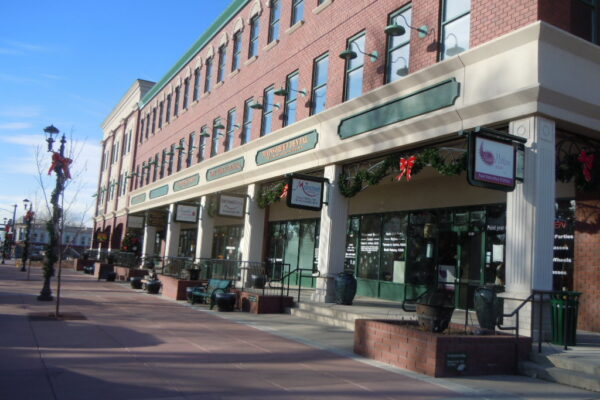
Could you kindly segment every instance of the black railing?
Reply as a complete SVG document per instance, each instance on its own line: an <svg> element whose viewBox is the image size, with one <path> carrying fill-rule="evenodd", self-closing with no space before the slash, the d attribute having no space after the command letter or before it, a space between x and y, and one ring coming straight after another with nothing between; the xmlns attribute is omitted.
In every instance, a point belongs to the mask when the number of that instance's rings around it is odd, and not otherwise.
<svg viewBox="0 0 600 400"><path fill-rule="evenodd" d="M283 289L286 288L286 296L289 296L290 288L290 282L293 276L297 279L297 284L293 286L297 289L297 302L300 302L301 292L303 288L302 284L303 278L308 278L312 279L316 278L320 276L320 271L306 268L297 268L291 271L290 271L283 275L282 275L280 279L271 279L268 283L269 287L273 287L273 284L277 283L280 284L282 292L283 294ZM309 272L309 274L304 274L304 272ZM288 269L290 264L283 264L288 265Z"/></svg>

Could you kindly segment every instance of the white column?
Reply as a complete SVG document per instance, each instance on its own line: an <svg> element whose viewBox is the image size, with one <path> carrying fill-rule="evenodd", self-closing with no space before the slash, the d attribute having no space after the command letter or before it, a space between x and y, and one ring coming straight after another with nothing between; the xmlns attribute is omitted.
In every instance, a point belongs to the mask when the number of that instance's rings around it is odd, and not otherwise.
<svg viewBox="0 0 600 400"><path fill-rule="evenodd" d="M508 193L507 198L505 293L505 312L510 312L531 294L531 290L552 290L553 251L555 188L555 122L539 116L534 116L511 122L509 128L511 134L527 138L525 146L524 175L524 182L518 184L513 192ZM531 311L529 307L521 312L520 322L522 327L522 334L528 334L531 327Z"/></svg>
<svg viewBox="0 0 600 400"><path fill-rule="evenodd" d="M169 211L167 229L165 251L165 257L178 257L178 250L179 240L180 234L181 224L175 221L176 204L169 204Z"/></svg>
<svg viewBox="0 0 600 400"><path fill-rule="evenodd" d="M195 258L212 258L212 250L214 227L214 218L208 215L209 207L209 200L208 196L201 197L200 205L200 209L198 223L196 250Z"/></svg>
<svg viewBox="0 0 600 400"><path fill-rule="evenodd" d="M241 256L244 261L258 262L262 261L262 254L264 234L265 224L265 210L259 207L258 202L260 191L260 185L256 184L252 184L248 186L247 211L244 218L244 228L243 235L241 239L240 247Z"/></svg>
<svg viewBox="0 0 600 400"><path fill-rule="evenodd" d="M144 232L142 252L142 258L150 257L154 256L154 247L156 236L157 228L149 225L149 219L147 214L146 214L144 226Z"/></svg>
<svg viewBox="0 0 600 400"><path fill-rule="evenodd" d="M312 300L316 302L333 302L335 298L335 276L344 270L344 264L346 233L346 228L348 213L348 200L340 192L338 186L339 175L342 171L342 165L331 165L324 168L324 177L329 179L330 183L328 191L328 204L324 206L321 212L319 245L318 254L318 267L320 272L320 276L317 280L316 290Z"/></svg>

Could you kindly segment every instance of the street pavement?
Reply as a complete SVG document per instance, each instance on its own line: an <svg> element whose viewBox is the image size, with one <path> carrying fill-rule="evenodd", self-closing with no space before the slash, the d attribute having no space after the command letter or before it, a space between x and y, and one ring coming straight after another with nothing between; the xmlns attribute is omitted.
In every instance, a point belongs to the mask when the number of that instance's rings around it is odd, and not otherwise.
<svg viewBox="0 0 600 400"><path fill-rule="evenodd" d="M66 269L62 271L59 319L54 318L57 302L41 302L37 300L42 284L41 269L32 267L30 274L21 271L10 261L0 266L0 400L53 399L59 400L132 399L163 400L228 399L440 399L448 400L475 399L515 400L600 399L600 394L518 376L491 376L472 378L437 379L403 370L357 356L352 353L353 332L286 315L255 315L244 313L211 311L204 305L193 306L136 290L123 283L99 281L91 276ZM53 277L53 293L56 297L56 277Z"/></svg>

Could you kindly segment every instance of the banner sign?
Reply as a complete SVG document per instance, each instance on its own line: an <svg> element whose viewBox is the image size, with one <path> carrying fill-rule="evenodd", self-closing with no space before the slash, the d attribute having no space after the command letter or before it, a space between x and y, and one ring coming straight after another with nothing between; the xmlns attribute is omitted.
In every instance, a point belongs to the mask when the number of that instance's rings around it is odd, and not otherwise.
<svg viewBox="0 0 600 400"><path fill-rule="evenodd" d="M175 222L183 222L196 223L198 220L198 207L194 206L178 204L176 209L175 218Z"/></svg>
<svg viewBox="0 0 600 400"><path fill-rule="evenodd" d="M199 174L195 174L191 176L177 181L173 183L173 191L176 192L192 187L198 185L198 184L200 180L200 176Z"/></svg>
<svg viewBox="0 0 600 400"><path fill-rule="evenodd" d="M291 139L258 151L256 155L256 165L261 165L294 155L315 148L318 141L318 134L316 130L314 130L305 134L295 137Z"/></svg>
<svg viewBox="0 0 600 400"><path fill-rule="evenodd" d="M146 200L146 195L147 194L143 193L132 197L130 203L132 205L136 205L142 203Z"/></svg>
<svg viewBox="0 0 600 400"><path fill-rule="evenodd" d="M211 181L219 179L242 171L244 167L245 162L244 157L241 157L231 161L212 168L208 169L206 173L206 180Z"/></svg>
<svg viewBox="0 0 600 400"><path fill-rule="evenodd" d="M217 213L219 216L228 217L243 218L245 213L246 196L229 195L221 194L218 200L218 208Z"/></svg>
<svg viewBox="0 0 600 400"><path fill-rule="evenodd" d="M149 194L149 198L152 199L164 196L168 194L169 189L168 185L164 185L162 186L157 188L150 191Z"/></svg>
<svg viewBox="0 0 600 400"><path fill-rule="evenodd" d="M293 208L298 208L310 210L319 211L322 209L324 188L324 183L327 179L307 175L293 174L288 177L288 183L287 206Z"/></svg>

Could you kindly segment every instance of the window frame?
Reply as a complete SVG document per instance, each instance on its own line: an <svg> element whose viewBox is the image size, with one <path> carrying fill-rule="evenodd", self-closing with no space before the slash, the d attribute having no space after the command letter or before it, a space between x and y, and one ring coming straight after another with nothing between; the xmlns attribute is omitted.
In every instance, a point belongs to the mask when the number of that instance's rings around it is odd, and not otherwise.
<svg viewBox="0 0 600 400"><path fill-rule="evenodd" d="M241 30L234 33L232 40L233 44L232 59L232 63L231 72L238 70L240 67L241 60L242 44L242 32Z"/></svg>
<svg viewBox="0 0 600 400"><path fill-rule="evenodd" d="M207 136L203 136L203 132L208 132L208 125L203 125L200 131L200 138L198 152L197 158L198 162L199 163L206 160L205 149L206 151L207 141Z"/></svg>
<svg viewBox="0 0 600 400"><path fill-rule="evenodd" d="M275 90L273 84L263 91L263 105L261 117L261 137L267 135L273 131L273 124L274 102L274 92Z"/></svg>
<svg viewBox="0 0 600 400"><path fill-rule="evenodd" d="M210 93L212 90L212 74L213 62L213 58L212 56L206 59L205 68L205 76L204 89L204 93Z"/></svg>
<svg viewBox="0 0 600 400"><path fill-rule="evenodd" d="M292 4L291 19L290 26L293 26L303 21L304 19L304 12L305 4L304 0L292 0ZM301 6L301 14L299 20L298 17L298 10Z"/></svg>
<svg viewBox="0 0 600 400"><path fill-rule="evenodd" d="M183 157L185 146L185 138L181 138L179 141L179 149L177 149L177 158L176 171L178 172L182 170L183 166L183 161L184 155Z"/></svg>
<svg viewBox="0 0 600 400"><path fill-rule="evenodd" d="M189 96L190 82L190 78L186 77L184 80L183 100L182 105L182 110L187 110L189 106Z"/></svg>
<svg viewBox="0 0 600 400"><path fill-rule="evenodd" d="M270 13L269 20L268 43L271 43L275 41L279 40L281 28L281 16L282 4L281 0L270 0L270 7L271 11Z"/></svg>
<svg viewBox="0 0 600 400"><path fill-rule="evenodd" d="M297 122L297 115L298 93L299 95L298 89L294 90L291 86L291 80L295 78L297 82L296 86L299 87L299 83L300 79L299 74L299 69L289 74L286 78L286 91L287 93L285 97L284 107L284 111L283 126L287 126ZM290 109L290 105L294 105L295 104L293 121L290 122L290 115L289 111Z"/></svg>
<svg viewBox="0 0 600 400"><path fill-rule="evenodd" d="M244 102L244 111L242 128L240 133L241 141L241 145L248 143L252 140L252 134L253 112L254 110L250 106L254 103L254 99L251 97Z"/></svg>
<svg viewBox="0 0 600 400"><path fill-rule="evenodd" d="M179 110L180 90L180 86L177 86L175 89L175 96L173 110L173 116L176 117L179 115Z"/></svg>
<svg viewBox="0 0 600 400"><path fill-rule="evenodd" d="M446 19L447 8L448 0L442 0L441 16L440 29L441 34L439 50L439 57L438 57L440 61L448 59L444 56L446 52L446 37L449 35L446 35L446 28L448 25L468 16L469 16L469 40L468 47L462 51L467 51L470 47L470 31L471 25L470 20L470 16L472 9L472 0L470 0L470 6L468 11L464 12L453 17L449 19ZM458 40L456 37L456 43L458 46Z"/></svg>
<svg viewBox="0 0 600 400"><path fill-rule="evenodd" d="M364 39L364 47L366 47L366 31L361 31L347 40L347 49L352 49L357 53L357 57L351 60L346 60L344 70L344 83L343 102L348 101L361 96L363 94L364 78L365 56L365 48L361 49L358 43L355 43L359 40ZM360 93L353 97L349 97L349 85L351 81L351 74L360 70L361 72L360 89ZM353 66L353 63L357 62L359 59L360 64ZM359 49L361 51L355 51Z"/></svg>
<svg viewBox="0 0 600 400"><path fill-rule="evenodd" d="M227 116L226 129L224 145L224 152L227 152L233 149L234 145L234 135L235 125L237 117L237 113L236 108L233 108L228 111Z"/></svg>
<svg viewBox="0 0 600 400"><path fill-rule="evenodd" d="M311 97L311 103L310 116L315 115L327 109L327 90L329 74L329 53L327 52L317 57L313 62L313 67ZM323 60L327 60L327 69L326 67L327 76L324 84L319 84L318 75L319 70L318 66L320 62L325 61ZM317 92L324 88L325 104L322 110L317 110L317 103L315 99L317 96Z"/></svg>
<svg viewBox="0 0 600 400"><path fill-rule="evenodd" d="M169 123L170 121L170 117L172 102L172 96L170 92L167 96L167 102L165 112L165 123Z"/></svg>
<svg viewBox="0 0 600 400"><path fill-rule="evenodd" d="M195 140L195 136L196 136L195 132L191 132L188 136L188 147L186 159L186 167L189 167L188 168L193 165L193 154L195 147L196 149Z"/></svg>
<svg viewBox="0 0 600 400"><path fill-rule="evenodd" d="M222 44L218 49L218 56L219 56L217 72L217 83L220 83L224 81L225 75L226 66L227 48L227 44Z"/></svg>
<svg viewBox="0 0 600 400"><path fill-rule="evenodd" d="M220 135L217 128L215 127L220 124L221 124L221 117L218 117L213 120L212 132L211 141L211 149L210 158L214 157L218 155L219 147L219 135Z"/></svg>
<svg viewBox="0 0 600 400"><path fill-rule="evenodd" d="M410 28L406 27L407 40L398 43L393 47L393 38L388 36L388 42L386 48L386 63L385 84L390 83L402 78L403 77L396 74L392 69L394 63L393 54L394 53L407 48L408 52L408 57L398 56L406 59L406 67L408 71L407 76L410 72L410 55L411 33ZM396 18L401 19L400 15L404 15L410 25L412 21L412 4L409 4L391 13L388 19L388 24L390 25L394 23ZM403 14L410 12L410 19ZM408 24L404 23L401 25L404 26Z"/></svg>
<svg viewBox="0 0 600 400"><path fill-rule="evenodd" d="M193 101L197 101L198 100L200 96L201 78L201 69L202 68L198 67L194 70L194 82L193 93L192 97Z"/></svg>
<svg viewBox="0 0 600 400"><path fill-rule="evenodd" d="M258 14L251 18L250 23L250 31L249 42L248 57L249 59L253 57L258 56L259 50L260 26L260 15Z"/></svg>

